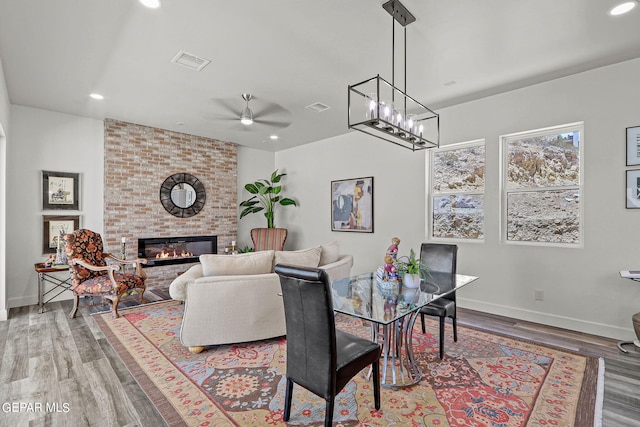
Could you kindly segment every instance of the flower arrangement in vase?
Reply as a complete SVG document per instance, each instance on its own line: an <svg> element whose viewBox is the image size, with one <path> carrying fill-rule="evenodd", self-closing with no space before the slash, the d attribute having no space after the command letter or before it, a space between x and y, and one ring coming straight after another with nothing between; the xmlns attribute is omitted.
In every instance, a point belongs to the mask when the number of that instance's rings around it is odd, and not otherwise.
<svg viewBox="0 0 640 427"><path fill-rule="evenodd" d="M420 285L420 280L425 279L430 275L428 267L421 258L416 258L414 250L411 248L409 256L403 256L398 258L395 263L399 273L403 279L403 286L409 288L418 288Z"/></svg>

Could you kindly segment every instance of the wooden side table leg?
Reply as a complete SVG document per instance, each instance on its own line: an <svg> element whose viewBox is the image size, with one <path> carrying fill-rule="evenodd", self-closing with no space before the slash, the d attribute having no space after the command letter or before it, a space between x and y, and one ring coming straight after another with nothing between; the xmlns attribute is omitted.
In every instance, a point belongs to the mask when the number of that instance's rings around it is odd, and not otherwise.
<svg viewBox="0 0 640 427"><path fill-rule="evenodd" d="M45 273L38 273L38 305L39 309L38 310L39 314L43 313L44 311L43 297L44 287L44 279L43 274Z"/></svg>

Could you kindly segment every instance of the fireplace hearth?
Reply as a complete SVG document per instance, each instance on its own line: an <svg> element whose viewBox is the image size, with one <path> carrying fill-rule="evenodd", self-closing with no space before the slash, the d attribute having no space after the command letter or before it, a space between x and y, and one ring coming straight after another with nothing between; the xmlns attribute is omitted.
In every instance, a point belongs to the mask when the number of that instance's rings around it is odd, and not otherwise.
<svg viewBox="0 0 640 427"><path fill-rule="evenodd" d="M150 238L142 238L138 239L138 257L147 259L148 263L142 267L152 267L179 264L198 262L200 254L217 254L217 236L190 236L188 237L172 237Z"/></svg>

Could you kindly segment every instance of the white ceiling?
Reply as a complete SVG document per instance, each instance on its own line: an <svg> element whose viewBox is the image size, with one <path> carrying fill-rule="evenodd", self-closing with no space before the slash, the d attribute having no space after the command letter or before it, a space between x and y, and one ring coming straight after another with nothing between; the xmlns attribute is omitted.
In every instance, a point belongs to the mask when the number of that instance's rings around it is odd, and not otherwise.
<svg viewBox="0 0 640 427"><path fill-rule="evenodd" d="M11 103L99 119L110 118L214 138L260 149L276 151L347 132L347 86L377 75L391 80L391 17L381 6L386 0L162 0L162 7L151 11L134 0L0 0L0 53ZM435 109L640 56L640 7L625 16L611 17L607 12L619 0L401 0L418 19L407 27L407 94ZM181 50L213 61L199 73L170 62ZM258 121L248 128L239 123L243 92L251 92L255 98L250 105ZM332 107L321 114L303 108L317 101ZM402 51L401 27L396 24L396 54ZM396 77L403 75L402 56L396 56ZM96 101L87 96L94 91L104 95L104 101ZM277 143L268 139L271 133L279 136ZM395 78L398 86L403 87L402 79Z"/></svg>

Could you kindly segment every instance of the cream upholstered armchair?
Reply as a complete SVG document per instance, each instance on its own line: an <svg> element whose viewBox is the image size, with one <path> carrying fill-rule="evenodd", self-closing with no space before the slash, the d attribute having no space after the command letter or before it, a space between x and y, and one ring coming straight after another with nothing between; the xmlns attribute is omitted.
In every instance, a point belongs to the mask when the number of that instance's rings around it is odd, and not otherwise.
<svg viewBox="0 0 640 427"><path fill-rule="evenodd" d="M145 283L146 275L140 265L147 263L145 259L122 260L103 252L103 243L100 234L86 229L79 229L70 234L65 235L66 251L69 262L72 281L72 290L74 297L74 305L69 317L74 318L78 309L80 296L99 296L110 301L112 305L112 317L119 318L118 307L121 297L133 290L137 289L140 296L140 304L144 303L143 295L146 288ZM125 265L135 265L135 273L120 273L120 268ZM113 262L107 265L107 259Z"/></svg>
<svg viewBox="0 0 640 427"><path fill-rule="evenodd" d="M251 230L251 238L253 242L255 251L271 250L282 251L284 250L284 245L288 234L288 230L284 228L255 228Z"/></svg>

